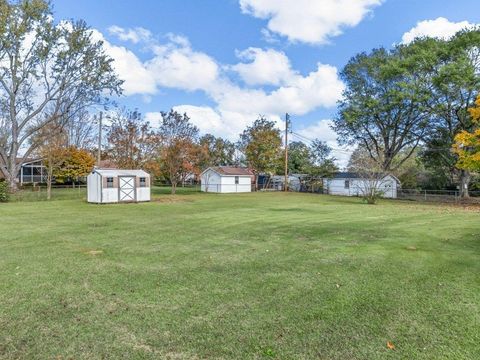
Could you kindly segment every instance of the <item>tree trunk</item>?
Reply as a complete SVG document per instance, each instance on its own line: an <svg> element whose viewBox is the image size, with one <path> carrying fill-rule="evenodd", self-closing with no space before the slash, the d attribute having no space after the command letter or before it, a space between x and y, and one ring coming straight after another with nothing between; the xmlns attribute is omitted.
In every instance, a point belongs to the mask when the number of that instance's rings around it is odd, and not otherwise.
<svg viewBox="0 0 480 360"><path fill-rule="evenodd" d="M469 189L468 189L471 178L471 175L469 171L465 170L461 170L460 175L460 185L461 189L460 190L460 194L461 198L466 199L470 197L469 193Z"/></svg>
<svg viewBox="0 0 480 360"><path fill-rule="evenodd" d="M19 170L15 158L11 159L8 166L8 168L4 173L4 174L9 185L10 192L14 193L18 190L17 175Z"/></svg>
<svg viewBox="0 0 480 360"><path fill-rule="evenodd" d="M47 180L47 200L51 200L51 186L52 184L50 176Z"/></svg>
<svg viewBox="0 0 480 360"><path fill-rule="evenodd" d="M174 182L172 182L171 194L174 195L176 194L176 185L178 185Z"/></svg>
<svg viewBox="0 0 480 360"><path fill-rule="evenodd" d="M52 179L53 177L53 170L49 169L48 168L47 179L47 200L50 200L51 198Z"/></svg>

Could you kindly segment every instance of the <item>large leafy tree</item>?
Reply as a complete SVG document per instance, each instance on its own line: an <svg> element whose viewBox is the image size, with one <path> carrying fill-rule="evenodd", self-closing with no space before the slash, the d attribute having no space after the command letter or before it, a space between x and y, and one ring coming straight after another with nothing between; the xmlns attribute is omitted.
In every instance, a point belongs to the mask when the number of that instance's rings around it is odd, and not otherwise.
<svg viewBox="0 0 480 360"><path fill-rule="evenodd" d="M335 158L331 155L332 149L327 143L318 139L314 139L309 147L310 151L311 167L309 173L315 176L320 177L324 177L329 176L333 173L338 170L337 166L335 164Z"/></svg>
<svg viewBox="0 0 480 360"><path fill-rule="evenodd" d="M255 170L257 174L256 178L258 184L258 173L264 173L271 174L275 173L281 163L282 153L282 141L280 131L274 122L268 120L264 117L260 117L250 126L246 128L240 136L238 144L240 151L244 154L247 165L251 168Z"/></svg>
<svg viewBox="0 0 480 360"><path fill-rule="evenodd" d="M107 136L109 146L108 155L116 164L119 168L128 169L136 169L141 168L155 175L159 173L157 158L160 145L160 136L155 133L148 122L144 120L141 114L137 110L132 111L125 109L120 109L109 115L110 124Z"/></svg>
<svg viewBox="0 0 480 360"><path fill-rule="evenodd" d="M104 95L119 94L121 84L112 67L112 59L105 54L102 43L93 40L91 31L83 21L54 23L49 2L45 0L20 0L12 2L5 0L0 0L0 170L7 179L12 189L16 188L16 178L20 165L17 157L27 157L35 151L35 143L31 139L34 135L49 123L63 119L70 109L79 104L86 107L94 103L101 103L105 101Z"/></svg>
<svg viewBox="0 0 480 360"><path fill-rule="evenodd" d="M334 128L343 144L359 144L363 146L372 160L378 164L382 171L391 171L407 160L422 140L428 127L428 113L426 105L431 95L429 90L425 85L425 79L422 72L418 72L418 64L397 47L390 51L382 48L373 50L370 54L362 53L352 58L340 74L347 87L339 104L339 112L334 122ZM403 152L408 148L409 152Z"/></svg>
<svg viewBox="0 0 480 360"><path fill-rule="evenodd" d="M202 148L198 143L199 129L190 122L190 118L185 114L181 114L173 110L169 112L162 112L162 121L159 130L159 134L162 144L160 151L160 166L163 174L170 182L172 186L172 194L175 194L178 184L184 181L188 175L198 175L200 172L200 167L201 159L205 156L202 152Z"/></svg>
<svg viewBox="0 0 480 360"><path fill-rule="evenodd" d="M202 165L203 167L214 166L231 165L235 163L235 144L227 140L220 137L216 137L211 134L207 134L200 137L199 144L205 149L206 155Z"/></svg>
<svg viewBox="0 0 480 360"><path fill-rule="evenodd" d="M331 155L332 149L324 142L318 139L314 139L309 146L304 143L305 142L296 141L289 144L289 148L288 169L289 173L308 174L317 177L327 176L336 171L335 159Z"/></svg>
<svg viewBox="0 0 480 360"><path fill-rule="evenodd" d="M309 147L303 142L299 141L295 141L288 144L288 172L291 174L303 174L308 172L310 168L311 164L311 156Z"/></svg>
<svg viewBox="0 0 480 360"><path fill-rule="evenodd" d="M460 31L451 40L419 39L404 50L416 55L417 63L422 65L421 71L428 74L431 97L429 105L430 119L430 130L425 138L425 149L423 156L426 167L437 169L446 174L454 181L459 180L462 197L468 197L468 185L470 181L470 171L466 168L457 169L458 154L451 151L457 133L464 131L471 131L475 125L468 110L474 106L475 99L480 90L480 29Z"/></svg>

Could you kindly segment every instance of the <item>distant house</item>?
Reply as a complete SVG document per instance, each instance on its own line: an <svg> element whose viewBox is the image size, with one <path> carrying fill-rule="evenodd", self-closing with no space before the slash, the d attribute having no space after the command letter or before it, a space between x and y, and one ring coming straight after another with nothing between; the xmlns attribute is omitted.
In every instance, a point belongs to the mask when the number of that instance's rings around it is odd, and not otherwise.
<svg viewBox="0 0 480 360"><path fill-rule="evenodd" d="M17 175L17 182L21 185L35 183L45 183L47 174L45 167L43 164L42 159L27 159L17 158L17 164L21 163L21 167ZM0 170L0 179L3 178L3 174ZM5 167L7 166L0 162L0 166Z"/></svg>
<svg viewBox="0 0 480 360"><path fill-rule="evenodd" d="M380 179L375 181L366 179L355 173L351 172L338 172L330 178L323 178L324 189L324 193L333 195L354 196L361 196L365 189L371 186L375 186L377 190L382 192L384 198L397 198L397 192L401 185L399 179L392 175L387 175Z"/></svg>
<svg viewBox="0 0 480 360"><path fill-rule="evenodd" d="M18 180L21 185L25 184L38 183L45 183L47 180L47 172L45 167L41 159L25 159L22 164L18 176Z"/></svg>
<svg viewBox="0 0 480 360"><path fill-rule="evenodd" d="M150 201L150 175L142 170L99 169L95 168L87 178L87 201L91 203L107 203L130 202L137 202Z"/></svg>
<svg viewBox="0 0 480 360"><path fill-rule="evenodd" d="M210 167L203 171L200 177L201 179L201 191L204 192L227 193L243 193L252 191L252 180L254 183L254 174L250 169L239 167L219 166L217 167Z"/></svg>

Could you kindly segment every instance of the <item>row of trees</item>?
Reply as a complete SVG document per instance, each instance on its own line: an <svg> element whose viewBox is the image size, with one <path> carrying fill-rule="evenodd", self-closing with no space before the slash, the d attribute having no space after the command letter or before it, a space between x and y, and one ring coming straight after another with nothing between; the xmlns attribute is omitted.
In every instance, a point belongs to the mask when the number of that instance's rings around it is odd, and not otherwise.
<svg viewBox="0 0 480 360"><path fill-rule="evenodd" d="M460 151L454 151L455 137L464 132L472 132L477 125L469 109L474 107L475 98L480 92L480 29L462 31L449 40L426 38L418 39L409 45L397 45L392 50L376 49L369 53L361 53L351 59L340 74L346 85L343 99L339 104L339 112L334 122L334 128L343 144L360 145L357 153L364 153L373 160L380 172L405 172L408 167L417 166L417 170L422 168L436 179L436 187L442 188L454 185L459 187L463 196L467 197L472 167L461 166L459 162Z"/></svg>
<svg viewBox="0 0 480 360"><path fill-rule="evenodd" d="M189 176L198 176L202 170L210 166L233 165L247 166L259 174L275 174L283 172L283 164L284 150L280 131L274 122L261 117L243 131L237 143L209 134L200 136L199 129L191 123L187 114L180 114L174 111L161 113L161 119L158 129L153 129L149 123L143 119L138 111L128 111L124 109L109 116L111 124L108 128L106 149L103 155L103 159L109 159L122 168L143 168L158 177L162 177L172 185L172 191ZM324 143L316 139L310 147L298 142L289 144L291 155L290 172L311 173L319 174L334 171L334 159L330 157L330 148Z"/></svg>
<svg viewBox="0 0 480 360"><path fill-rule="evenodd" d="M21 1L0 0L0 171L13 191L17 187L16 178L23 160L35 156L42 157L46 163L48 184L53 179L67 178L74 179L87 173L94 161L91 153L95 152L96 125L89 113L92 107L109 107L113 104L108 98L122 94L122 80L118 79L112 65L113 60L105 54L102 42L94 39L92 32L83 21L64 21L56 24L53 19L50 2L45 0ZM280 133L273 122L260 118L241 134L237 144L208 134L200 137L198 128L191 124L187 115L174 112L163 113L160 128L154 131L138 111L117 110L109 112L108 141L103 157L124 168L143 168L154 174L161 175L172 183L173 189L189 174L196 174L208 165L241 164L249 166L258 172L275 173L280 166L283 153ZM309 151L308 161L310 169L318 165L318 161Z"/></svg>

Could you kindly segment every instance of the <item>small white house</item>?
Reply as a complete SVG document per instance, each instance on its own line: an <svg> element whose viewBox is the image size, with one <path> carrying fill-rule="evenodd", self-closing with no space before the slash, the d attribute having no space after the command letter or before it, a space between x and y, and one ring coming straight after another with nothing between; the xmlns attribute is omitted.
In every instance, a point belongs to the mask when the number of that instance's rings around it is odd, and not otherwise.
<svg viewBox="0 0 480 360"><path fill-rule="evenodd" d="M210 167L203 171L201 175L201 192L227 193L243 193L252 191L252 180L254 176L253 172L246 168L236 167L221 166L217 167Z"/></svg>
<svg viewBox="0 0 480 360"><path fill-rule="evenodd" d="M368 186L372 190L374 185L382 193L384 198L397 198L397 192L400 187L400 182L394 175L388 175L379 180L375 180L375 184L368 185L371 180L365 179L355 173L349 172L338 172L332 178L323 178L324 192L332 195L355 196L361 196Z"/></svg>
<svg viewBox="0 0 480 360"><path fill-rule="evenodd" d="M150 175L142 170L101 169L96 168L87 176L87 193L88 191L87 201L91 203L107 203L130 202L139 202L150 201Z"/></svg>

